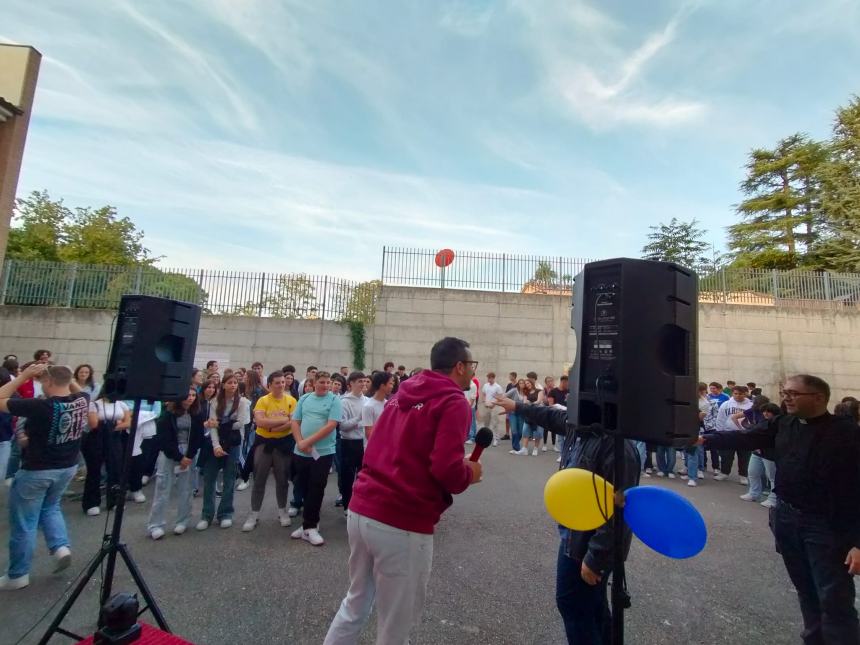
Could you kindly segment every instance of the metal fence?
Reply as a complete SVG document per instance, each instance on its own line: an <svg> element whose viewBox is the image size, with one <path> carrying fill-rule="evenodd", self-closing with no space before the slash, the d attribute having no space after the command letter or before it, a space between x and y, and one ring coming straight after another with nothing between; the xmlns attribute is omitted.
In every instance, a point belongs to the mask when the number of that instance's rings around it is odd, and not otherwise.
<svg viewBox="0 0 860 645"><path fill-rule="evenodd" d="M0 304L31 305L102 309L116 309L123 294L130 293L158 296L193 302L212 314L373 322L382 285L461 289L557 295L570 295L574 279L589 260L572 258L463 252L455 252L452 263L443 268L435 264L436 251L384 248L381 281L357 282L329 276L156 268L148 266L110 266L6 260L0 280ZM860 274L723 268L699 274L699 302L763 306L827 308L860 307Z"/></svg>
<svg viewBox="0 0 860 645"><path fill-rule="evenodd" d="M159 268L147 266L111 266L6 260L0 280L0 304L33 305L106 309L116 308L122 295L126 293L159 296L200 304L206 312L211 314L334 320L357 320L372 322L379 290L378 281L363 283L325 276Z"/></svg>
<svg viewBox="0 0 860 645"><path fill-rule="evenodd" d="M421 249L383 247L382 278L383 285L446 288L561 295L569 295L574 287L574 279L590 259L560 257L454 251L448 257L451 263L446 266L444 251ZM735 268L719 268L699 273L700 302L769 306L798 306L828 308L856 306L860 303L860 274L836 273L794 270L787 271Z"/></svg>
<svg viewBox="0 0 860 645"><path fill-rule="evenodd" d="M383 285L446 288L490 291L544 293L569 293L575 276L581 271L589 259L564 257L489 253L466 251L453 251L449 266L444 266L444 251L420 249L383 247L382 270Z"/></svg>

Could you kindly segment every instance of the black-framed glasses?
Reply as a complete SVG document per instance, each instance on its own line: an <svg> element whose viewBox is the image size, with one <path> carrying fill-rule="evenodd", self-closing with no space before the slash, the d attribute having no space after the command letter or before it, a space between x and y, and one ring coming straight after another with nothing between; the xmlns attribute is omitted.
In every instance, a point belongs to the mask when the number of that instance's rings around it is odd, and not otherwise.
<svg viewBox="0 0 860 645"><path fill-rule="evenodd" d="M784 390L780 392L780 396L784 399L793 399L799 396L820 394L817 392L801 392L790 390Z"/></svg>

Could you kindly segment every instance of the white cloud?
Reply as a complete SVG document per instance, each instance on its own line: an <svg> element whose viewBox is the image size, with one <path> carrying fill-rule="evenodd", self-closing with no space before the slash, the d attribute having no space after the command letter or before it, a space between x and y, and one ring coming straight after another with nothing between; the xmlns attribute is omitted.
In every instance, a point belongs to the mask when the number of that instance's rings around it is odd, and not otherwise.
<svg viewBox="0 0 860 645"><path fill-rule="evenodd" d="M493 5L481 9L459 2L449 2L442 7L441 16L439 23L441 27L461 36L470 38L474 38L484 35L494 14Z"/></svg>

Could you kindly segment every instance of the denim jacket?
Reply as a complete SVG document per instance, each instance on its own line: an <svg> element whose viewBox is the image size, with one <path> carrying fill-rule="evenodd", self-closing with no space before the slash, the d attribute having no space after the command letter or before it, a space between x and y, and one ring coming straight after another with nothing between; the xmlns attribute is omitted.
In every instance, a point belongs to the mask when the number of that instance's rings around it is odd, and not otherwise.
<svg viewBox="0 0 860 645"><path fill-rule="evenodd" d="M596 473L611 483L614 478L613 436L595 431L587 427L580 427L573 433L567 423L567 410L552 407L517 404L516 412L531 424L541 426L554 433L565 436L561 451L561 468L579 468ZM567 557L583 561L593 572L606 573L611 569L613 543L612 520L597 529L590 531L579 531L559 526L559 531L564 547L564 552ZM633 441L624 440L625 477L619 489L625 490L639 484L639 457ZM624 558L628 555L633 535L625 523Z"/></svg>

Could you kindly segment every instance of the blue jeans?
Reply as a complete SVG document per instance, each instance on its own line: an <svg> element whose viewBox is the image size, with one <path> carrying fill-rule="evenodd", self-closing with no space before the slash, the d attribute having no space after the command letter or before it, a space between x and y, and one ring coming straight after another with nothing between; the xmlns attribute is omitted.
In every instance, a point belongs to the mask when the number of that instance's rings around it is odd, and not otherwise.
<svg viewBox="0 0 860 645"><path fill-rule="evenodd" d="M37 527L42 529L49 550L52 554L59 548L70 544L65 522L60 505L64 493L77 470L77 465L62 469L36 470L18 470L11 488L9 499L9 519L10 529L9 550L10 554L8 574L9 578L17 578L29 573L36 540Z"/></svg>
<svg viewBox="0 0 860 645"><path fill-rule="evenodd" d="M644 471L647 454L647 446L646 442L642 441L636 441L635 446L639 455L640 465L640 470Z"/></svg>
<svg viewBox="0 0 860 645"><path fill-rule="evenodd" d="M515 413L511 413L509 418L510 424L512 449L518 452L521 448L521 442L524 419Z"/></svg>
<svg viewBox="0 0 860 645"><path fill-rule="evenodd" d="M556 603L563 621L568 643L575 645L610 645L610 612L607 597L607 582L608 576L604 574L601 582L593 586L586 583L581 576L582 561L567 557L564 553L564 542L559 549L557 568Z"/></svg>
<svg viewBox="0 0 860 645"><path fill-rule="evenodd" d="M21 454L20 448L17 441L13 439L11 442L10 451L10 455L8 460L4 479L13 478L19 469L20 468Z"/></svg>
<svg viewBox="0 0 860 645"><path fill-rule="evenodd" d="M748 494L755 499L760 499L763 493L763 483L762 479L766 474L771 484L771 492L769 497L772 501L776 501L776 496L772 489L775 476L776 465L773 461L764 459L759 455L754 452L751 456L748 468L748 473L749 485Z"/></svg>
<svg viewBox="0 0 860 645"><path fill-rule="evenodd" d="M472 407L471 424L470 429L468 435L468 440L474 441L477 431L477 418L476 420L477 413L476 409Z"/></svg>
<svg viewBox="0 0 860 645"><path fill-rule="evenodd" d="M661 446L657 446L656 451L657 464L658 470L666 475L674 471L676 458L676 451L674 447Z"/></svg>
<svg viewBox="0 0 860 645"><path fill-rule="evenodd" d="M693 480L697 480L699 468L703 468L704 451L703 446L694 446L696 447L686 449L684 455L685 463L688 473L689 478Z"/></svg>
<svg viewBox="0 0 860 645"><path fill-rule="evenodd" d="M11 445L14 440L4 441L0 442L0 475L3 475L0 479L4 479L11 453L12 445Z"/></svg>
<svg viewBox="0 0 860 645"><path fill-rule="evenodd" d="M211 454L207 455L203 468L204 485L202 518L211 523L214 518L218 520L231 519L234 512L233 503L239 446L235 446L230 448L226 456L218 458ZM219 470L223 470L223 490L216 514L215 509L215 488Z"/></svg>

